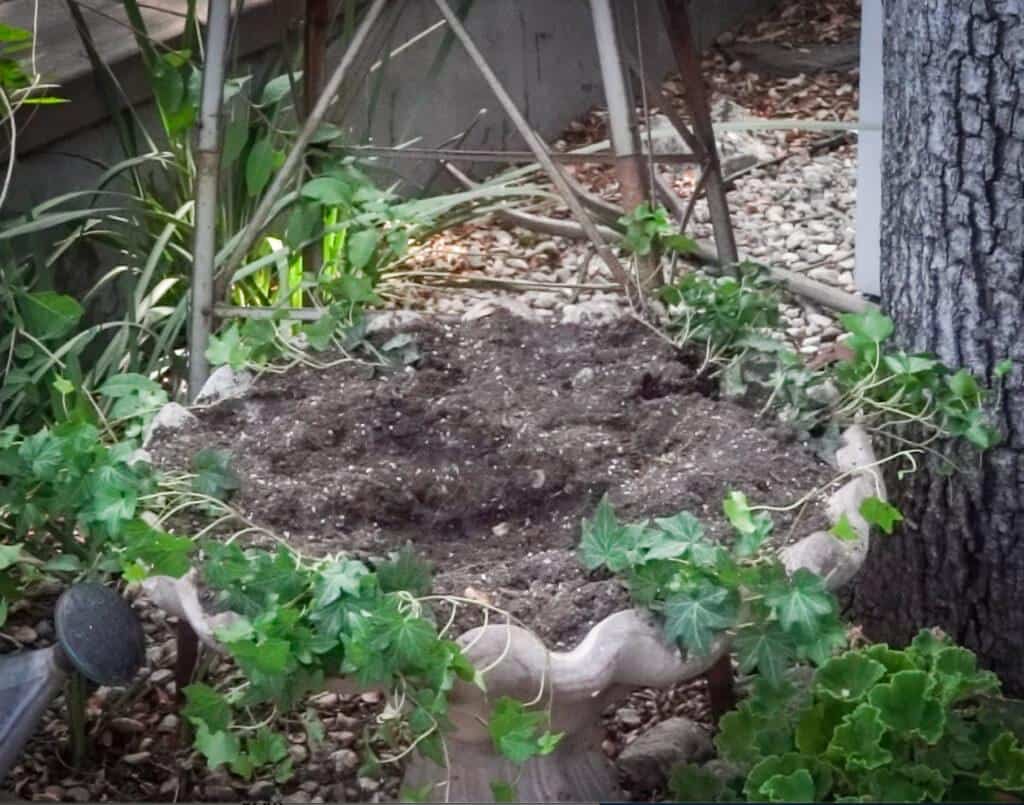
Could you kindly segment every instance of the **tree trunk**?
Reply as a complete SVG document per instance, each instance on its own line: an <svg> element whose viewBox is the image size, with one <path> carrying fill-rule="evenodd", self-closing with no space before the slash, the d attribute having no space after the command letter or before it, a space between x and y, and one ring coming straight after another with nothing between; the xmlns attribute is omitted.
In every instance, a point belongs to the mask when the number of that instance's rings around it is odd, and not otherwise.
<svg viewBox="0 0 1024 805"><path fill-rule="evenodd" d="M854 607L871 638L902 644L919 628L936 625L980 655L984 663L1001 676L1008 691L1024 693L1024 605L1024 390L1020 384L1024 358L1024 83L1024 0L885 0L882 274L882 304L895 321L897 341L906 349L936 352L949 365L965 367L992 384L995 364L1006 357L1016 362L995 415L1005 442L984 454L957 447L955 458L965 471L946 478L934 459L898 485L905 524L895 536L876 540L855 592Z"/></svg>

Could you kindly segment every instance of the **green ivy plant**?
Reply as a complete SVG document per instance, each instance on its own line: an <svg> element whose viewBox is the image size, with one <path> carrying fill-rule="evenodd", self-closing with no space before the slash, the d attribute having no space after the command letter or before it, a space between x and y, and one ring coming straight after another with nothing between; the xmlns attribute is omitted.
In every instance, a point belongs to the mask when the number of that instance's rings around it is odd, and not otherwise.
<svg viewBox="0 0 1024 805"><path fill-rule="evenodd" d="M625 250L641 257L669 252L690 253L695 250L696 244L692 239L680 233L670 220L668 211L661 205L653 205L644 201L627 214L618 219L618 223L626 229L621 245Z"/></svg>
<svg viewBox="0 0 1024 805"><path fill-rule="evenodd" d="M765 331L779 324L778 300L773 285L759 267L752 263L745 262L737 265L737 276L709 277L696 272L685 273L676 283L661 290L660 298L668 306L670 318L666 326L669 334L679 346L694 344L705 351L701 371L712 367L717 373L735 363L737 357L751 350L772 350L774 345L765 335ZM727 373L726 383L732 379Z"/></svg>
<svg viewBox="0 0 1024 805"><path fill-rule="evenodd" d="M690 656L707 655L718 637L730 637L743 672L758 671L769 684L782 684L786 670L799 660L821 664L847 642L835 599L817 576L803 568L789 577L779 560L763 550L774 526L767 513L753 510L742 493L732 491L723 506L736 535L731 547L708 539L699 521L688 512L632 524L619 522L607 497L601 500L592 518L584 523L579 555L588 569L604 568L624 578L636 603L661 615L667 637L681 645Z"/></svg>
<svg viewBox="0 0 1024 805"><path fill-rule="evenodd" d="M670 783L672 798L677 801L872 802L905 802L992 801L1002 794L1024 792L1024 749L1019 732L1007 727L1007 703L1000 698L1000 683L993 673L977 669L976 656L935 632L925 630L904 651L877 644L844 653L819 666L809 686L787 681L784 686L756 685L737 710L723 717L716 741L719 755L734 772L731 779L696 766L683 766L674 770Z"/></svg>

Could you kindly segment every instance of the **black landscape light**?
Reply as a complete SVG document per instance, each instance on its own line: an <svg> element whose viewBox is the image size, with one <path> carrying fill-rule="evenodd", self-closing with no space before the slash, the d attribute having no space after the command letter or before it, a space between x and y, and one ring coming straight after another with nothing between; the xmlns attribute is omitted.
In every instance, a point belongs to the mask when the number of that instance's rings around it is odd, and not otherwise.
<svg viewBox="0 0 1024 805"><path fill-rule="evenodd" d="M36 729L47 707L70 676L74 687L80 676L93 683L104 686L123 685L131 681L144 661L144 635L140 620L129 604L115 591L98 584L84 583L68 588L57 601L54 617L57 643L51 647L0 656L0 783L19 757L26 743Z"/></svg>

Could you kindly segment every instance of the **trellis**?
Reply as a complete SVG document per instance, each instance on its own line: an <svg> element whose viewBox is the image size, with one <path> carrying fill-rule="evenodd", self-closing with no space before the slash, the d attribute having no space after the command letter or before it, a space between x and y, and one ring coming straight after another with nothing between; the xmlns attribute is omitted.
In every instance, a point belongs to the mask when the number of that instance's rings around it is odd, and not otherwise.
<svg viewBox="0 0 1024 805"><path fill-rule="evenodd" d="M624 48L611 0L589 0L609 117L612 151L604 153L554 153L529 124L447 0L434 0L446 25L466 51L529 149L524 152L378 147L352 148L362 154L439 160L457 179L468 181L451 162L537 162L571 212L575 223L635 306L642 307L644 286L652 283L652 271L631 272L619 260L591 212L597 200L587 195L559 166L571 162L614 162L626 212L654 196L673 210L681 227L688 222L699 194L707 198L719 262L735 264L737 255L711 119L690 23L689 0L658 0L656 8L670 39L693 126L685 124L662 89L660 79L645 66L639 35L635 55ZM190 326L190 389L196 394L210 371L205 355L215 318L261 316L266 312L227 306L227 281L271 219L278 200L306 158L304 150L334 102L355 61L389 6L394 14L402 5L391 0L372 0L335 70L325 79L324 60L327 23L327 0L307 0L305 34L304 123L290 152L244 231L218 255L214 247L210 213L216 204L216 144L219 138L220 85L223 81L223 63L215 58L226 49L231 0L211 0L210 5L199 141L200 185L197 201L196 251ZM657 102L690 150L688 154L656 154L639 146L638 122L626 80L631 73L645 87L655 87ZM690 163L700 168L692 197L685 204L653 169L654 163ZM319 251L313 246L303 253L313 266L319 263ZM277 315L309 317L309 311L285 310ZM634 14L639 14L639 3L633 2Z"/></svg>

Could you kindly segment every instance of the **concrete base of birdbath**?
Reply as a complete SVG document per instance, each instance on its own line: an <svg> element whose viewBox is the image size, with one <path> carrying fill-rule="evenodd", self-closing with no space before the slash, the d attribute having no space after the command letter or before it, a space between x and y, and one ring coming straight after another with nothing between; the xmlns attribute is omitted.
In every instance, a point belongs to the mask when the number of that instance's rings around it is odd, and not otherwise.
<svg viewBox="0 0 1024 805"><path fill-rule="evenodd" d="M702 675L730 650L727 637L716 641L707 657L687 657L664 639L661 627L645 610L627 610L614 614L597 624L576 648L567 652L551 652L535 634L517 626L491 625L466 632L459 641L476 667L485 669L486 693L474 685L458 682L450 695L450 717L455 730L445 735L448 769L418 756L408 766L404 785L409 789L436 786L428 798L480 802L493 801L492 782L515 782L519 801L607 801L620 796L613 769L602 751L601 714L608 704L639 688L664 688ZM834 590L854 577L868 552L870 526L859 513L861 503L869 496L886 497L868 432L855 426L845 430L835 461L847 480L828 498L828 518L835 524L845 515L858 539L843 542L825 531L815 532L779 553L790 574L803 567L821 575L829 588ZM493 702L505 695L550 709L552 731L566 734L552 756L534 758L520 768L496 753L487 726ZM142 582L148 596L168 613L188 621L204 644L222 651L214 635L215 627L232 619L232 613L208 614L201 607L194 571L183 578L153 577ZM330 680L332 689L349 688L344 680Z"/></svg>

